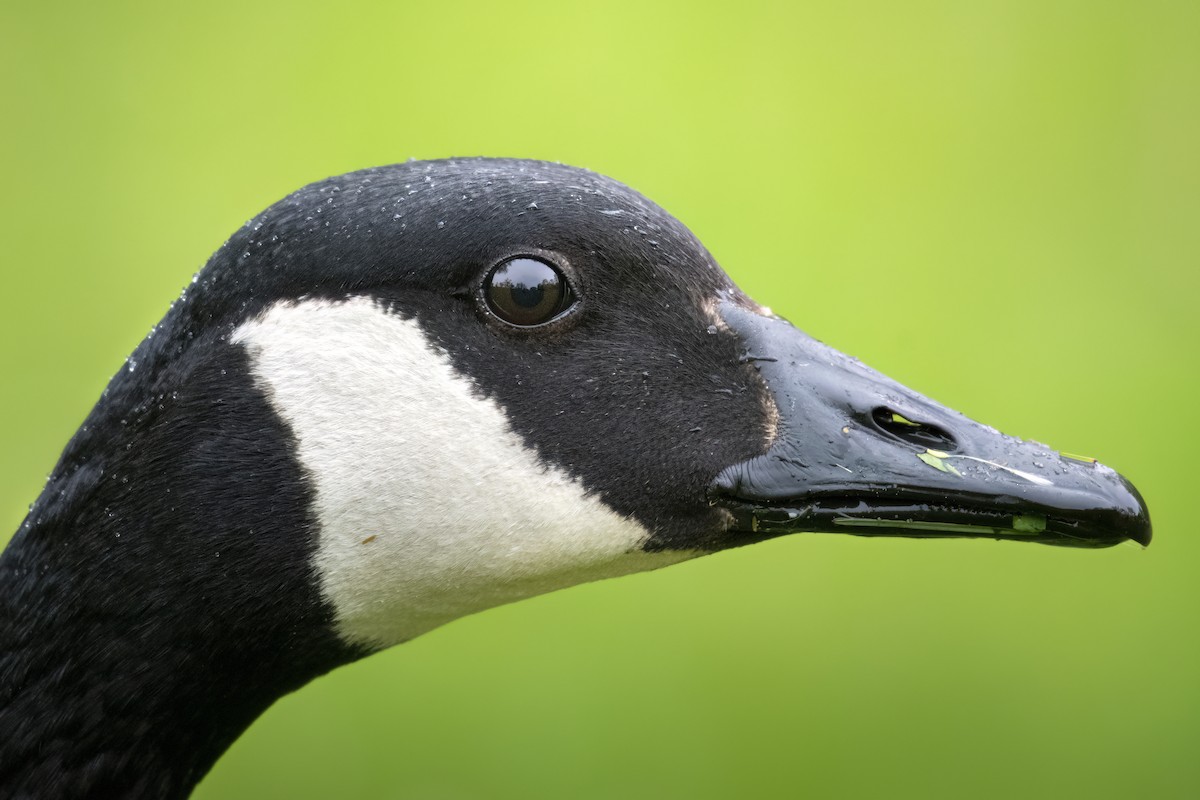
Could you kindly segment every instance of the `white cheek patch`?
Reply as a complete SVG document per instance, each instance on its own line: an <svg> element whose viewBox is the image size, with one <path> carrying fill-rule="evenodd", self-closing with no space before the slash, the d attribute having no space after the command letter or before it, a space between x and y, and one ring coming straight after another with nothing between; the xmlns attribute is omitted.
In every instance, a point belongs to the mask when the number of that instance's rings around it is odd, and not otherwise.
<svg viewBox="0 0 1200 800"><path fill-rule="evenodd" d="M279 304L238 328L231 340L248 348L255 380L298 439L298 458L315 485L314 510L320 526L315 566L323 593L334 609L339 635L356 644L379 648L398 643L465 614L582 582L665 566L696 554L676 552L652 554L639 550L650 533L636 521L620 516L561 470L542 464L514 433L498 403L483 397L424 336L417 322L391 314L367 297L340 301L310 300Z"/></svg>

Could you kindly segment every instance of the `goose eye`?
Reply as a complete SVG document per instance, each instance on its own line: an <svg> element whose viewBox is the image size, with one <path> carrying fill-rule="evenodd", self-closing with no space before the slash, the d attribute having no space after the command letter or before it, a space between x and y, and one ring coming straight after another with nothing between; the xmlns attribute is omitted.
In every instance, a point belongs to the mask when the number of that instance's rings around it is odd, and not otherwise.
<svg viewBox="0 0 1200 800"><path fill-rule="evenodd" d="M518 327L531 327L544 324L556 318L573 305L574 297L566 280L561 272L546 262L528 257L517 257L501 263L489 274L484 283L483 294L490 310L502 320Z"/></svg>

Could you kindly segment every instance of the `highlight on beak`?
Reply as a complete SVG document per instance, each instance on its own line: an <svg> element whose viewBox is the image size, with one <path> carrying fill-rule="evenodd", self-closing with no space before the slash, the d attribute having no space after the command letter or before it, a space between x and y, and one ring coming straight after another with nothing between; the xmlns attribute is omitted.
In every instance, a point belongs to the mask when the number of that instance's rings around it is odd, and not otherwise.
<svg viewBox="0 0 1200 800"><path fill-rule="evenodd" d="M1113 470L1090 459L1060 454L1039 443L1012 438L974 421L911 390L803 333L781 318L761 315L728 299L719 304L719 314L745 347L745 359L755 365L776 405L779 416L777 436L764 455L725 468L709 486L710 501L732 512L734 533L757 539L798 532L914 537L985 537L1081 547L1107 547L1129 539L1147 546L1152 538L1148 508L1133 485Z"/></svg>

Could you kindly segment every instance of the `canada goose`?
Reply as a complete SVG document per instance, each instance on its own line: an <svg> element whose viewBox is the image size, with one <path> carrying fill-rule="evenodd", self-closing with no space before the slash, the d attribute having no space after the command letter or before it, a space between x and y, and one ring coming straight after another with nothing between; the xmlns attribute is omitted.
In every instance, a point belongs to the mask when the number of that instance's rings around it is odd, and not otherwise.
<svg viewBox="0 0 1200 800"><path fill-rule="evenodd" d="M278 698L326 671L475 611L577 583L647 569L797 531L909 536L977 536L1090 547L1150 539L1149 516L1136 490L1113 470L1000 434L917 394L811 338L743 295L687 229L651 202L610 179L576 168L530 161L474 159L409 163L347 174L306 186L253 219L221 247L117 375L63 453L47 484L0 561L0 795L184 797L248 724Z"/></svg>

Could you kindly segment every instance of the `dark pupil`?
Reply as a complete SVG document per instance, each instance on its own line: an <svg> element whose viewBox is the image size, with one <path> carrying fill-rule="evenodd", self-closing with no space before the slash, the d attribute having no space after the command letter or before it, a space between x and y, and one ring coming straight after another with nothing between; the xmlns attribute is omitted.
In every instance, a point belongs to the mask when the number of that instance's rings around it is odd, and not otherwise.
<svg viewBox="0 0 1200 800"><path fill-rule="evenodd" d="M536 308L543 300L547 291L547 285L543 283L536 286L530 286L517 283L512 285L511 290L512 298L515 303L525 309Z"/></svg>
<svg viewBox="0 0 1200 800"><path fill-rule="evenodd" d="M530 258L518 258L501 265L492 273L486 294L490 306L499 317L515 325L529 326L541 324L555 317L562 309L565 292L563 278L556 270L544 262Z"/></svg>

